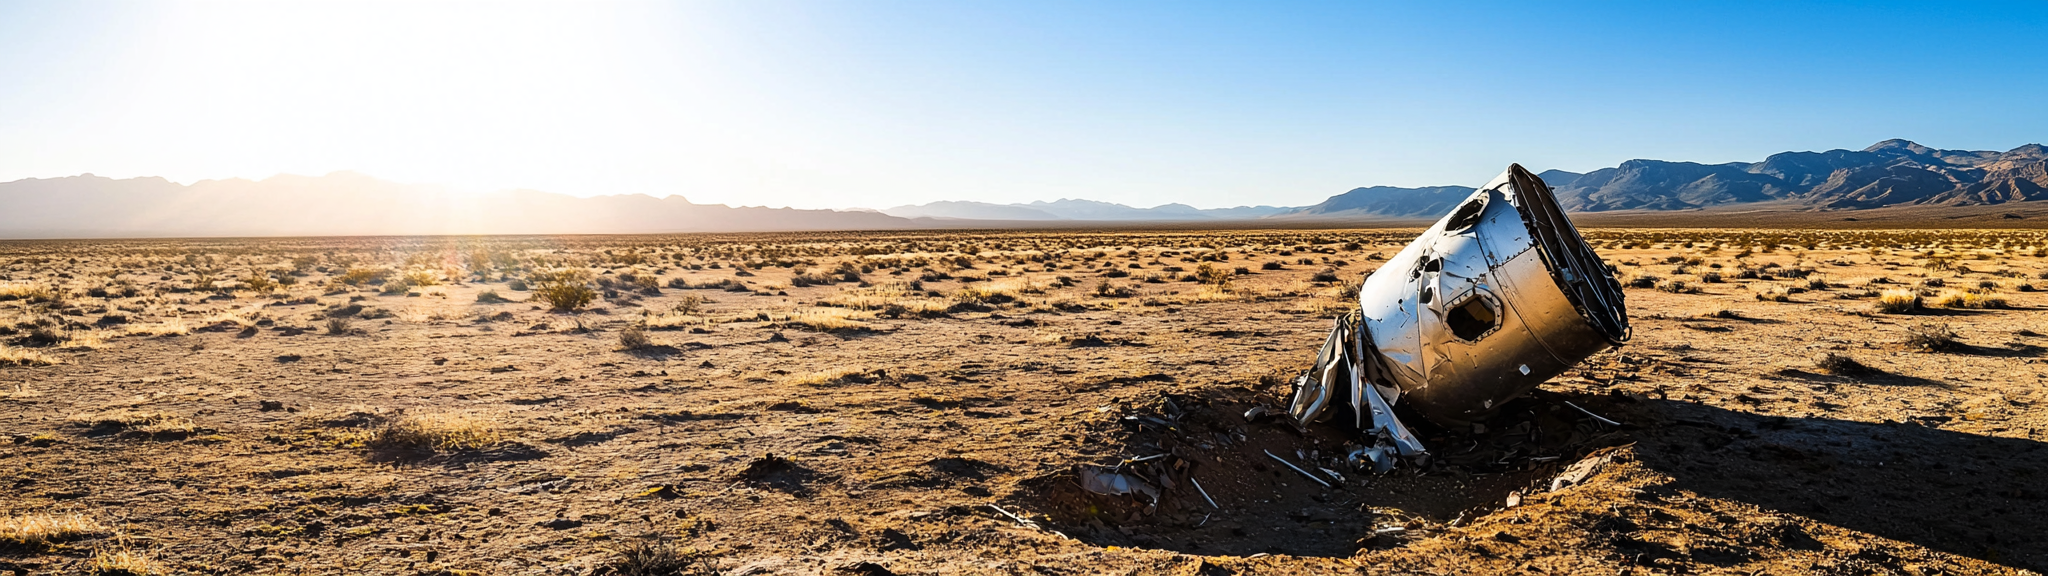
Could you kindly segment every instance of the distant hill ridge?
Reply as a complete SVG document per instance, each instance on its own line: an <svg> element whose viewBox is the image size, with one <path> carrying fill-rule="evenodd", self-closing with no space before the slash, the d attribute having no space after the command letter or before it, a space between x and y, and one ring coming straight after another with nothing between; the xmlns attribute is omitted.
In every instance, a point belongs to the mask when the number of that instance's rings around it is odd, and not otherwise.
<svg viewBox="0 0 2048 576"><path fill-rule="evenodd" d="M1918 205L1968 206L2048 199L2048 149L2033 143L2004 152L1932 149L1907 140L1895 139L1881 142L1859 151L1785 152L1772 155L1759 162L1715 164L1639 159L1582 174L1550 169L1538 175L1554 188L1563 207L1576 213L1623 210L1684 210L1745 203L1784 202L1812 210L1854 209ZM1354 189L1317 205L1275 215L1282 218L1312 216L1434 217L1448 211L1448 203L1474 190L1467 186L1414 188L1372 187Z"/></svg>
<svg viewBox="0 0 2048 576"><path fill-rule="evenodd" d="M316 177L281 175L261 180L207 180L184 186L161 178L112 179L90 175L0 183L0 238L341 235L645 233L903 229L984 226L1018 227L1064 222L1384 221L1438 218L1475 189L1465 186L1359 187L1310 206L1201 209L1177 203L1142 208L1081 198L1014 204L949 201L874 210L805 210L694 204L679 196L618 195L581 198L529 190L463 196L430 186L398 184L348 171ZM1692 210L1763 203L1796 210L1846 210L1924 206L1979 206L2048 199L2048 148L2033 143L2004 152L1937 149L1895 138L1858 150L1776 153L1758 162L1717 164L1639 159L1582 174L1558 170L1540 172L1565 208L1575 212Z"/></svg>

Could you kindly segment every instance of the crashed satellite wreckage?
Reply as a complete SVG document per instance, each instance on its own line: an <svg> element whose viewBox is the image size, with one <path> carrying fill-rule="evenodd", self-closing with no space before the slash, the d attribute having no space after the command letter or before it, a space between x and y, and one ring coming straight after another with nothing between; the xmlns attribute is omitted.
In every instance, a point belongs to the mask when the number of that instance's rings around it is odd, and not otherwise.
<svg viewBox="0 0 2048 576"><path fill-rule="evenodd" d="M1427 449L1392 413L1396 403L1406 404L1432 422L1461 426L1493 415L1501 406L1599 351L1627 342L1631 334L1620 286L1607 265L1587 245L1541 179L1517 164L1484 186L1364 280L1358 294L1359 308L1338 318L1311 368L1296 378L1289 412L1300 427L1348 410L1352 425L1369 435L1373 444L1350 452L1351 465L1380 472L1390 470L1397 457L1424 458Z"/></svg>

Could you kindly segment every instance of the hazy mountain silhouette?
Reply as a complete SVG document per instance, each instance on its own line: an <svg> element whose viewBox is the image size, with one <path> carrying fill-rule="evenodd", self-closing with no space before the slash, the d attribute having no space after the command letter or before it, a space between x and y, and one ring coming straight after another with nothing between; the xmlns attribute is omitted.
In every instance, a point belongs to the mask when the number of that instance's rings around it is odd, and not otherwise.
<svg viewBox="0 0 2048 576"><path fill-rule="evenodd" d="M259 181L239 179L200 181L188 186L157 178L114 179L90 175L0 183L0 238L460 234L551 234L900 229L921 227L917 222L874 212L782 209L694 204L679 196L618 195L582 198L525 189L469 196L433 187L392 183L347 171L316 177L281 175Z"/></svg>
<svg viewBox="0 0 2048 576"><path fill-rule="evenodd" d="M1184 204L1173 203L1147 208L1138 208L1122 204L1080 199L1061 199L1053 202L1037 201L1026 204L999 204L965 201L944 201L895 207L882 210L886 214L908 218L1035 221L1044 220L1146 222L1236 220L1254 219L1295 210L1291 208L1264 206L1245 206L1217 209L1200 209Z"/></svg>
<svg viewBox="0 0 2048 576"><path fill-rule="evenodd" d="M0 238L193 236L639 233L905 229L941 227L1068 225L1060 223L1267 221L1354 221L1436 219L1474 190L1465 186L1355 188L1310 206L1203 209L1176 203L1144 208L1077 198L1019 204L949 201L879 210L805 210L694 204L679 196L620 195L580 198L528 189L469 196L429 186L399 184L349 172L315 177L282 175L258 181L239 179L201 181L188 186L157 178L112 179L90 175L0 183ZM1894 138L1863 149L1777 153L1758 162L1716 164L1640 159L1581 174L1554 169L1540 173L1566 209L1577 212L1686 210L1767 203L1775 209L1820 210L1989 205L2048 199L2048 148L2033 143L2003 152L1936 149Z"/></svg>

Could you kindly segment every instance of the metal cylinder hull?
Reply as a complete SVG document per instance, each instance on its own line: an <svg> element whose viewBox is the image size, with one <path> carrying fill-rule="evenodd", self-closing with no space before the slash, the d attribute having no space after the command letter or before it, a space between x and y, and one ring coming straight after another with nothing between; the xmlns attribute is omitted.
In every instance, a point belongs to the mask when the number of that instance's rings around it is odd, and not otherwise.
<svg viewBox="0 0 2048 576"><path fill-rule="evenodd" d="M1480 189L1367 278L1359 292L1362 334L1369 336L1385 367L1378 387L1399 392L1392 399L1441 424L1458 425L1489 417L1507 402L1596 353L1626 341L1629 336L1620 287L1559 209L1543 182L1517 165Z"/></svg>

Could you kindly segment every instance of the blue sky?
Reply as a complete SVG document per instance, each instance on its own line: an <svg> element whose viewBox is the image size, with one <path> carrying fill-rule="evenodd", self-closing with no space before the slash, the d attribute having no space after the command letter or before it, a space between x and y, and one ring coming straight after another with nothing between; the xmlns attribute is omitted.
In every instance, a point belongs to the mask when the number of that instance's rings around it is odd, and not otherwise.
<svg viewBox="0 0 2048 576"><path fill-rule="evenodd" d="M392 180L479 190L527 188L574 194L680 194L699 202L804 207L882 207L947 199L1010 202L1080 197L1146 206L1175 201L1204 207L1308 204L1359 185L1479 185L1509 164L1583 171L1637 158L1722 162L1757 160L1774 151L1858 148L1895 136L1942 148L1999 149L2048 140L2048 2L1470 3L1448 8L1426 3L863 2L505 3L459 2L0 2L0 181L87 173L191 180L353 170Z"/></svg>

